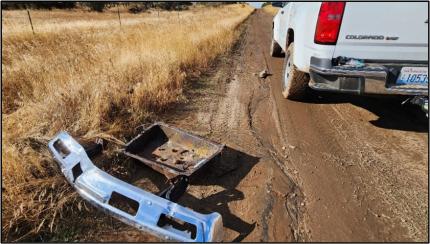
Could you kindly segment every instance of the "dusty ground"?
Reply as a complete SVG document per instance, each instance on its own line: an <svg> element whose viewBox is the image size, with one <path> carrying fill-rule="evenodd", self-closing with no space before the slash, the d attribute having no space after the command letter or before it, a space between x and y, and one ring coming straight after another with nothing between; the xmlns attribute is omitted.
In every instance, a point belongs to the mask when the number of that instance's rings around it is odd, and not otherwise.
<svg viewBox="0 0 430 244"><path fill-rule="evenodd" d="M232 54L221 59L212 73L191 83L186 95L190 102L180 104L159 119L226 145L220 161L215 161L195 179L179 203L201 212L219 212L223 217L225 232L224 241L427 241L428 235L428 123L416 107L402 107L399 99L360 97L310 92L305 101L298 102L282 99L280 88L283 58L273 58L268 55L271 31L271 16L261 11L256 11L244 25L243 39L234 49ZM94 213L94 218L105 224L103 232L96 228L84 231L87 235L80 236L84 240L118 241L152 241L156 239L113 220L101 214ZM142 166L126 164L133 169L133 176L126 178L134 184L158 191L164 184L162 177ZM273 75L263 80L254 74L267 67Z"/></svg>

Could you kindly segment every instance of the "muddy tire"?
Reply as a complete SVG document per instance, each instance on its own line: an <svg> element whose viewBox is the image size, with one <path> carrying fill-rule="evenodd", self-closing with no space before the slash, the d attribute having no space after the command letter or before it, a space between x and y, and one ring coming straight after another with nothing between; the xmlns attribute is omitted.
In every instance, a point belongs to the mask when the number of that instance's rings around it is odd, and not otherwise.
<svg viewBox="0 0 430 244"><path fill-rule="evenodd" d="M294 43L291 43L286 52L284 61L283 74L281 81L282 91L283 96L288 99L297 100L303 98L308 87L309 75L305 73L300 71L295 67L293 63L294 51Z"/></svg>
<svg viewBox="0 0 430 244"><path fill-rule="evenodd" d="M272 32L272 37L270 49L270 55L273 57L281 57L282 55L282 49L279 44L275 41L273 37L273 33Z"/></svg>

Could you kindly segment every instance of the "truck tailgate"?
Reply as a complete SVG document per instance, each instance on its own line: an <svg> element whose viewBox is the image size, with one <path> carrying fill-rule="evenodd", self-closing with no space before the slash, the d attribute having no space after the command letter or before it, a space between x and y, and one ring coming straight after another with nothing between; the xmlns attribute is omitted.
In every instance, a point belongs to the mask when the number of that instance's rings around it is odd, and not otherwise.
<svg viewBox="0 0 430 244"><path fill-rule="evenodd" d="M382 2L376 3L372 2L347 2L345 8L344 14L336 47L335 46L334 57L343 56L371 60L428 61L428 2Z"/></svg>

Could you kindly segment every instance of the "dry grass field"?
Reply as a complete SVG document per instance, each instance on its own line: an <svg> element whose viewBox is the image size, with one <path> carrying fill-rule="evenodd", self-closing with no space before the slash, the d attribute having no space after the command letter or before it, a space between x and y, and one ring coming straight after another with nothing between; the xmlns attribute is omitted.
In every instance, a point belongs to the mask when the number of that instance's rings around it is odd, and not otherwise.
<svg viewBox="0 0 430 244"><path fill-rule="evenodd" d="M267 5L262 8L262 9L266 12L274 16L277 14L280 8L272 6L273 5Z"/></svg>
<svg viewBox="0 0 430 244"><path fill-rule="evenodd" d="M99 13L76 10L31 11L35 32L33 36L26 11L3 11L2 26L2 191L2 240L26 240L36 233L43 231L55 231L55 224L67 208L77 208L77 195L67 184L47 149L47 143L59 130L66 130L75 137L89 139L101 137L111 140L128 134L152 114L161 111L182 98L182 90L187 79L202 73L216 57L228 50L239 36L237 26L247 18L253 9L247 5L239 4L220 7L194 7L186 11L156 12L137 14L121 13L121 28L116 12Z"/></svg>

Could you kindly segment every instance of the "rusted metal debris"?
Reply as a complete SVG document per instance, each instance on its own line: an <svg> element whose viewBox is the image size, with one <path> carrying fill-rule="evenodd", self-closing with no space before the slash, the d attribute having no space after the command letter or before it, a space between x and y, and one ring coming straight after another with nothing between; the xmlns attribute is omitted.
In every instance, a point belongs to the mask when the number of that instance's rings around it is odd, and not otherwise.
<svg viewBox="0 0 430 244"><path fill-rule="evenodd" d="M180 175L189 176L194 173L222 151L223 145L212 142L190 133L163 123L155 123L129 142L124 149L124 154L140 161L157 171L165 175L170 179Z"/></svg>

